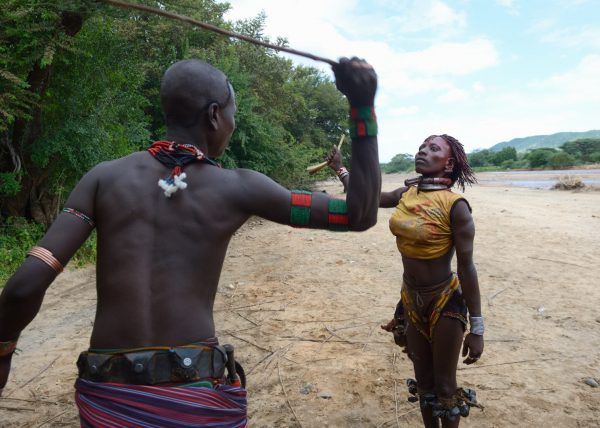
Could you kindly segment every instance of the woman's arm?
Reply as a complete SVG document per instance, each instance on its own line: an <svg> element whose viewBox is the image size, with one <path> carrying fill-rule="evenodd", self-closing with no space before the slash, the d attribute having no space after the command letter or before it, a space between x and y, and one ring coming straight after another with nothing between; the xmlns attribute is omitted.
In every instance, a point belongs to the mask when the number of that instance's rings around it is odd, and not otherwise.
<svg viewBox="0 0 600 428"><path fill-rule="evenodd" d="M390 192L381 192L380 198L380 202L379 207L384 208L393 208L397 206L401 198L402 194L408 190L408 187L404 186L405 187L398 188Z"/></svg>
<svg viewBox="0 0 600 428"><path fill-rule="evenodd" d="M480 358L484 348L483 331L478 331L474 330L474 325L480 321L483 328L482 321L480 293L477 274L473 259L473 246L475 231L474 224L468 204L463 200L458 200L451 213L451 224L453 233L453 237L457 256L457 270L463 293L464 298L468 308L470 317L475 319L471 321L471 331L464 340L463 356L469 355L464 361L467 364L472 364Z"/></svg>
<svg viewBox="0 0 600 428"><path fill-rule="evenodd" d="M332 149L325 159L329 166L336 174L344 186L344 193L347 192L350 179L350 175L344 167L342 162L341 153L334 145ZM389 192L381 192L379 206L381 208L393 208L397 206L403 193L409 188L405 187L401 187Z"/></svg>

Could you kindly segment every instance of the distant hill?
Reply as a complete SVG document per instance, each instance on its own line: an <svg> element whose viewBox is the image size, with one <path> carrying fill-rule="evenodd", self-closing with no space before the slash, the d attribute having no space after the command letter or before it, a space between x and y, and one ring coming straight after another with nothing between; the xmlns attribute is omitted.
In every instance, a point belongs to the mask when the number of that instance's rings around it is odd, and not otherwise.
<svg viewBox="0 0 600 428"><path fill-rule="evenodd" d="M557 148L566 142L584 138L600 138L600 130L592 130L585 132L562 132L549 135L539 135L513 139L509 141L497 143L488 150L499 151L506 147L514 147L519 152L523 152L532 149L546 147Z"/></svg>

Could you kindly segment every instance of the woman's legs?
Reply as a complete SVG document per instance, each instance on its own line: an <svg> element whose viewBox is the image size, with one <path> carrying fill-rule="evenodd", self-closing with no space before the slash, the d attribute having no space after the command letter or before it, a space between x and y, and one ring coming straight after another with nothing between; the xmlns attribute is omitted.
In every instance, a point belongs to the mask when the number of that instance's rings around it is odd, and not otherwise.
<svg viewBox="0 0 600 428"><path fill-rule="evenodd" d="M434 369L434 365L431 345L427 340L412 324L408 323L406 330L406 336L408 352L414 366L415 377L417 381L417 387L420 395L427 392L431 393L435 393ZM421 410L423 420L425 428L439 428L438 418L432 416L432 408L429 406Z"/></svg>
<svg viewBox="0 0 600 428"><path fill-rule="evenodd" d="M452 399L457 389L456 372L461 347L464 333L464 328L462 323L457 319L441 316L434 330L432 347L433 363L433 371L435 374L435 391L439 400L443 401ZM451 421L446 418L441 418L443 428L454 428L459 426L460 416L456 416L455 420Z"/></svg>

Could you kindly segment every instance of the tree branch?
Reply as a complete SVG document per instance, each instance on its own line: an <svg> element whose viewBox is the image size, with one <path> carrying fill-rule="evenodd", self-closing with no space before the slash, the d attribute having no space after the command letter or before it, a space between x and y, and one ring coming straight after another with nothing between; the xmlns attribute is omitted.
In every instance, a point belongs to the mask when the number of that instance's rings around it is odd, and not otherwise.
<svg viewBox="0 0 600 428"><path fill-rule="evenodd" d="M154 14L168 18L185 22L194 26L226 36L235 38L278 51L286 52L291 54L308 58L313 60L327 63L333 66L337 65L337 62L326 58L282 46L275 45L238 33L226 30L216 26L196 20L190 17L169 12L159 9L139 4L133 4L117 0L100 0L101 2L124 9L132 9Z"/></svg>

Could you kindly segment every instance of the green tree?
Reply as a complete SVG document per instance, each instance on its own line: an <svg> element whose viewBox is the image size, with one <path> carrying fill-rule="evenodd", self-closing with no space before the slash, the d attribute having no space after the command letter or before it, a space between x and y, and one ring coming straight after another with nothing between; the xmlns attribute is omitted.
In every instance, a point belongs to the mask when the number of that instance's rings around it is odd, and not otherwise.
<svg viewBox="0 0 600 428"><path fill-rule="evenodd" d="M532 150L526 154L525 158L528 160L530 167L535 168L543 168L548 166L550 157L558 151L552 148L540 148Z"/></svg>
<svg viewBox="0 0 600 428"><path fill-rule="evenodd" d="M469 164L473 167L481 167L489 165L493 156L493 152L487 149L482 150L477 150L469 154L468 153L468 158Z"/></svg>
<svg viewBox="0 0 600 428"><path fill-rule="evenodd" d="M403 154L399 154L394 156L389 163L385 164L382 170L386 173L405 172L414 170L414 156L410 154L405 153Z"/></svg>
<svg viewBox="0 0 600 428"><path fill-rule="evenodd" d="M0 170L9 172L3 174L0 190L0 202L5 213L22 215L26 213L40 222L47 222L48 218L44 214L43 206L45 194L40 190L48 180L48 174L36 164L32 156L32 147L43 131L43 98L49 87L57 57L73 49L74 36L79 33L85 20L96 7L94 1L60 0L53 2L44 2L37 0L6 0L0 10L0 89L2 93L0 100L0 110L3 120L0 126L0 139L2 146L0 153Z"/></svg>
<svg viewBox="0 0 600 428"><path fill-rule="evenodd" d="M559 151L550 155L548 159L548 164L551 168L555 169L559 169L569 167L575 164L576 160L573 156L563 151Z"/></svg>
<svg viewBox="0 0 600 428"><path fill-rule="evenodd" d="M151 139L164 138L164 124L159 99L160 78L165 69L175 61L188 58L204 59L221 69L229 76L236 92L238 106L237 127L228 150L221 160L226 167L247 167L266 173L285 185L308 187L315 178L304 173L305 165L321 160L346 127L347 104L328 76L311 67L294 67L291 61L268 49L229 39L156 16L113 8L91 0L59 0L55 2L36 0L7 0L0 10L0 114L4 119L0 127L0 222L8 216L18 216L46 224L51 222L64 196L83 173L98 163L145 147ZM263 39L264 15L233 24L224 21L223 16L229 5L211 0L165 0L160 2L161 7ZM286 40L278 39L275 43L286 44Z"/></svg>
<svg viewBox="0 0 600 428"><path fill-rule="evenodd" d="M583 139L580 139L564 143L561 147L562 150L572 156L577 160L583 162L593 162L592 157L593 153L600 153L600 139L596 138L587 138Z"/></svg>
<svg viewBox="0 0 600 428"><path fill-rule="evenodd" d="M495 153L491 154L489 161L494 165L498 166L502 165L505 161L517 161L517 150L513 147L506 147L501 150Z"/></svg>

